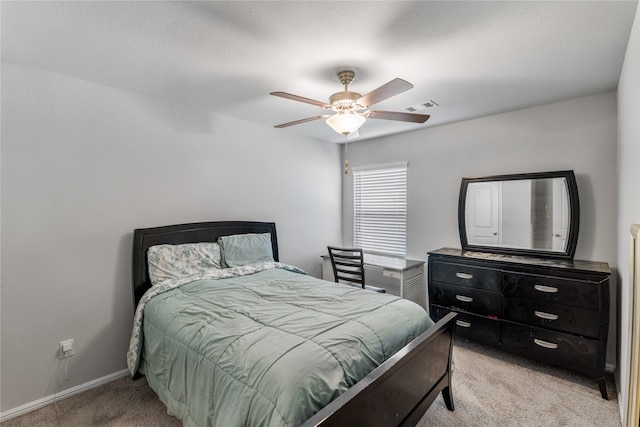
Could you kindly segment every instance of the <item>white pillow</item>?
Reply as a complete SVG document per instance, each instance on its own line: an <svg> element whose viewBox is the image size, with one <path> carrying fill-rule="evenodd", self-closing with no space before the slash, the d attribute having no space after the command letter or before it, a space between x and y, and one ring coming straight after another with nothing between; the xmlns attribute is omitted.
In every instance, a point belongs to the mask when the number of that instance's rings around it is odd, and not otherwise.
<svg viewBox="0 0 640 427"><path fill-rule="evenodd" d="M152 284L154 285L164 280L171 279L178 279L183 277L206 272L208 270L221 268L221 253L219 243L211 242L205 243L198 243L175 245L156 245L149 248L147 254L149 276Z"/></svg>

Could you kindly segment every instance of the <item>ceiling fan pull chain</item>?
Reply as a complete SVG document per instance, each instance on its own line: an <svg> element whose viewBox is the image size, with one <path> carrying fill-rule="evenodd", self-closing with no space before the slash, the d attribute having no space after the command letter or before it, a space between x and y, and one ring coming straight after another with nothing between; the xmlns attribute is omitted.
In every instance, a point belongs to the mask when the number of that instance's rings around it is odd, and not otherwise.
<svg viewBox="0 0 640 427"><path fill-rule="evenodd" d="M349 165L347 157L348 157L348 135L349 134L345 133L345 166L344 173L347 174L348 174L348 167Z"/></svg>

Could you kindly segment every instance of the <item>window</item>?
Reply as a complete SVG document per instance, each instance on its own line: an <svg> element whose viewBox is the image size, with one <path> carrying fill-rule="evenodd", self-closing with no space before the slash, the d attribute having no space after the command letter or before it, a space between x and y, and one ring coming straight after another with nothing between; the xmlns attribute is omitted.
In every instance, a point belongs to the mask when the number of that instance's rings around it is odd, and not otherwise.
<svg viewBox="0 0 640 427"><path fill-rule="evenodd" d="M353 169L354 185L354 245L365 250L387 253L404 257L406 253L406 220L407 198L407 163L382 166L378 168L357 168Z"/></svg>

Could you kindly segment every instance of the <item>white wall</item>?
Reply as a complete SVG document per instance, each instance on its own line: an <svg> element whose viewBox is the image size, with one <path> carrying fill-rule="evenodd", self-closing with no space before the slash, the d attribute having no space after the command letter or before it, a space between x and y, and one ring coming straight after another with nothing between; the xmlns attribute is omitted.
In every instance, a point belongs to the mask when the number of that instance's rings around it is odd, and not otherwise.
<svg viewBox="0 0 640 427"><path fill-rule="evenodd" d="M618 86L618 192L617 253L619 277L619 345L618 362L619 370L615 373L622 418L623 422L626 416L629 379L630 339L630 314L632 291L629 273L630 269L629 254L630 224L640 222L640 58L640 8L637 8L636 14Z"/></svg>
<svg viewBox="0 0 640 427"><path fill-rule="evenodd" d="M1 265L1 408L3 412L52 395L58 390L73 387L124 369L133 315L130 272L131 242L133 228L212 220L252 220L276 222L281 260L302 267L315 276L321 275L320 258L328 243L341 241L341 169L339 148L335 145L292 136L286 132L175 105L34 68L2 64L2 74ZM56 357L59 340L75 338L75 354L68 363L69 382L60 382L63 364Z"/></svg>
<svg viewBox="0 0 640 427"><path fill-rule="evenodd" d="M408 161L408 196L407 257L427 261L427 252L442 247L460 247L457 213L461 177L573 169L576 175L581 209L580 231L575 258L608 262L613 269L617 267L616 248L617 175L616 170L616 93L598 95L462 122L415 131L392 137L348 144L349 162L352 167L403 161ZM352 241L353 191L351 174L343 180L343 237L345 244ZM615 364L615 304L612 304L608 362L611 366ZM615 302L615 280L612 281L612 295Z"/></svg>

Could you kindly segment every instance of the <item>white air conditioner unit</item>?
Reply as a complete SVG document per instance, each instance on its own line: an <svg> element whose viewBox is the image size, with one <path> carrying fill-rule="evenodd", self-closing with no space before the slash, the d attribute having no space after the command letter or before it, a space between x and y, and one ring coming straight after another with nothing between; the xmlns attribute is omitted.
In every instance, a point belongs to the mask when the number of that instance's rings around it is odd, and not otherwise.
<svg viewBox="0 0 640 427"><path fill-rule="evenodd" d="M393 265L394 263L385 262L388 257L373 257L365 255L365 275L366 283L378 287L384 288L387 293L407 299L416 303L427 310L426 287L424 276L424 261L415 261L403 260L403 265ZM330 259L328 255L322 256L323 262L322 279L334 282L334 277Z"/></svg>

